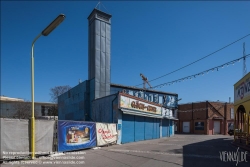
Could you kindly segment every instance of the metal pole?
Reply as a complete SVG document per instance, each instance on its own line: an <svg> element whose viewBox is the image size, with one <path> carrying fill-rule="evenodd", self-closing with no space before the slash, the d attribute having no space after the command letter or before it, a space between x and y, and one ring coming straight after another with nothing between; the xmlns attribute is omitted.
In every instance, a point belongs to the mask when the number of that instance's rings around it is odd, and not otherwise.
<svg viewBox="0 0 250 167"><path fill-rule="evenodd" d="M31 112L32 110L31 119L31 158L34 159L35 159L35 124L34 103L34 44L37 39L42 35L40 33L34 40L32 43L31 58Z"/></svg>

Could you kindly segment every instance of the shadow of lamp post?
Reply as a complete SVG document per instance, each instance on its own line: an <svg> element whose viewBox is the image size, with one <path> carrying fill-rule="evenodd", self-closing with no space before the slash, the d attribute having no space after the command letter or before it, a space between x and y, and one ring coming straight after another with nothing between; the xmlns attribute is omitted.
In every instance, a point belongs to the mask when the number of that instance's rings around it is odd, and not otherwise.
<svg viewBox="0 0 250 167"><path fill-rule="evenodd" d="M34 108L34 44L36 41L41 35L46 36L51 32L64 20L66 16L64 14L60 14L59 16L46 27L33 41L32 43L31 56L31 108L32 112L31 117L31 151L31 158L34 159L35 157L35 125Z"/></svg>

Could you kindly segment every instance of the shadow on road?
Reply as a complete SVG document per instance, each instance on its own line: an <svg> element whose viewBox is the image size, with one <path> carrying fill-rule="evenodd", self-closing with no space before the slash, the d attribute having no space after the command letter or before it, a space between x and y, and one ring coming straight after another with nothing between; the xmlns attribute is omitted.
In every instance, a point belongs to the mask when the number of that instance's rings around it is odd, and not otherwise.
<svg viewBox="0 0 250 167"><path fill-rule="evenodd" d="M194 143L185 145L184 144L182 149L174 149L169 151L172 153L178 154L183 153L183 167L194 167L192 166L207 167L215 166L224 167L249 167L250 165L250 159L249 152L247 155L245 150L238 149L238 148L231 145L232 140L234 139L224 138L215 138L217 139L212 139Z"/></svg>

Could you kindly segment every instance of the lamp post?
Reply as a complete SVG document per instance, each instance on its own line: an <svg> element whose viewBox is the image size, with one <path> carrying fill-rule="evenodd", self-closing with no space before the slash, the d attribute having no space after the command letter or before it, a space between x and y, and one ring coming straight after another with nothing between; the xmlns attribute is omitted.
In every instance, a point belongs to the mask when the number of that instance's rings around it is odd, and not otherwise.
<svg viewBox="0 0 250 167"><path fill-rule="evenodd" d="M64 14L60 14L59 16L46 27L33 41L32 43L31 56L31 107L32 111L31 118L31 153L31 158L34 159L35 157L35 125L34 108L34 44L36 41L41 35L46 36L51 32L64 20L66 16Z"/></svg>

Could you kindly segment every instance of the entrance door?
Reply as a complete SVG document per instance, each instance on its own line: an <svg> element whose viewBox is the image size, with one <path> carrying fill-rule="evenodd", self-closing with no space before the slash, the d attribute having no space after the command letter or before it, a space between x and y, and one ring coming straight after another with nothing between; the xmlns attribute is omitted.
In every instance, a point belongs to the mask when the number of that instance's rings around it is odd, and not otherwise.
<svg viewBox="0 0 250 167"><path fill-rule="evenodd" d="M214 134L220 134L220 121L214 121Z"/></svg>
<svg viewBox="0 0 250 167"><path fill-rule="evenodd" d="M135 114L135 135L134 133L135 137L135 141L139 141L144 140L145 126L144 121L144 117L140 116L136 116Z"/></svg>
<svg viewBox="0 0 250 167"><path fill-rule="evenodd" d="M135 140L135 136L134 133L135 135L134 121L135 123L134 119L135 117L134 115L124 114L122 116L123 120L122 121L122 143L134 142Z"/></svg>
<svg viewBox="0 0 250 167"><path fill-rule="evenodd" d="M190 133L190 122L183 122L183 132L186 133Z"/></svg>
<svg viewBox="0 0 250 167"><path fill-rule="evenodd" d="M145 117L145 138L146 140L151 139L153 139L154 129L154 118L149 117Z"/></svg>
<svg viewBox="0 0 250 167"><path fill-rule="evenodd" d="M175 122L175 132L177 132L177 122Z"/></svg>

